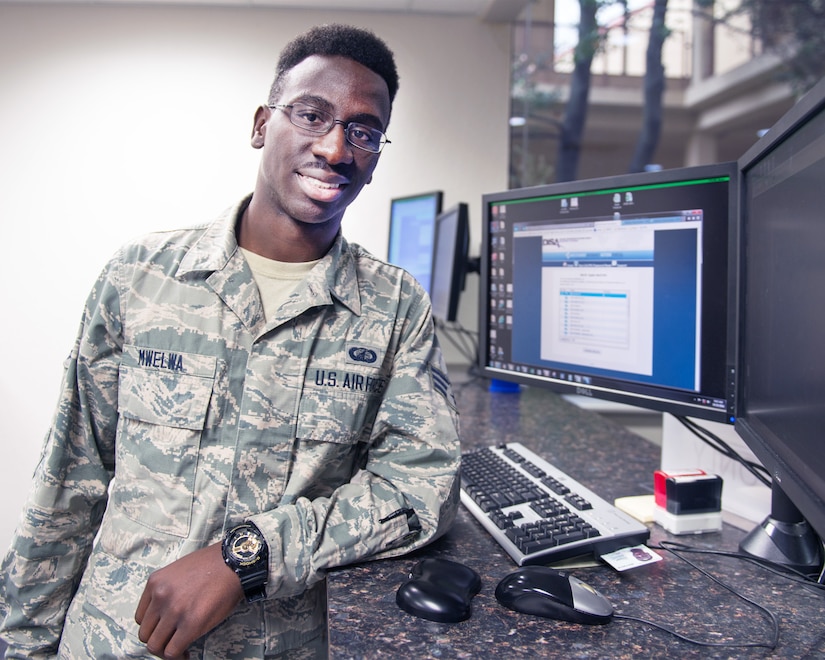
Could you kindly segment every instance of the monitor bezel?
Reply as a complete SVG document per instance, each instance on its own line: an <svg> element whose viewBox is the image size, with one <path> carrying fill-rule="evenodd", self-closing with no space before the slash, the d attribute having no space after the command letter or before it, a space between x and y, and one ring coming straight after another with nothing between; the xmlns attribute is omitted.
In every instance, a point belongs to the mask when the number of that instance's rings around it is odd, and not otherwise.
<svg viewBox="0 0 825 660"><path fill-rule="evenodd" d="M488 291L490 284L490 233L491 207L497 202L536 197L579 194L642 185L664 184L697 179L728 177L728 225L727 230L728 248L727 257L730 264L735 228L732 219L737 208L738 198L736 187L738 171L736 161L713 164L629 174L544 185L485 194L482 199L482 236L480 265L481 277L479 288L479 338L478 367L485 378L547 388L565 394L572 394L630 405L656 411L723 423L729 425L734 424L735 366L735 311L734 306L736 281L732 269L728 268L726 286L727 303L725 313L726 409L692 404L655 396L622 391L618 389L590 386L554 379L547 379L492 368L488 363L489 341L489 322Z"/></svg>

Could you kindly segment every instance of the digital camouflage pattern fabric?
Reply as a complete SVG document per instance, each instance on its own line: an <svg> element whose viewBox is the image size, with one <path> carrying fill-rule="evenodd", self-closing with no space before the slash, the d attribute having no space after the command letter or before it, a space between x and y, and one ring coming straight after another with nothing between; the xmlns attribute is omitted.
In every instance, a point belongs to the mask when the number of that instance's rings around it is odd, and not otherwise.
<svg viewBox="0 0 825 660"><path fill-rule="evenodd" d="M257 287L235 240L234 225L249 198L207 226L153 234L122 248L108 264L89 296L79 335L67 364L62 391L27 509L4 563L0 601L3 637L11 643L9 657L135 658L149 655L136 636L135 609L149 573L192 551L219 541L225 530L248 518L265 534L271 552L267 600L239 606L231 617L190 648L190 658L261 658L316 640L324 627L325 570L364 559L400 555L428 543L446 530L457 508L458 419L425 293L410 275L373 257L341 237L269 322L265 320Z"/></svg>

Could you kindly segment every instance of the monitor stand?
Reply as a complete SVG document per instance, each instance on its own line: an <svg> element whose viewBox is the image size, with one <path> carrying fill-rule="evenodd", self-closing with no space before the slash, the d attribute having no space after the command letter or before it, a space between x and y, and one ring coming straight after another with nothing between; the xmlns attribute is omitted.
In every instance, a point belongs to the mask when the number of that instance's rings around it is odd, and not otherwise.
<svg viewBox="0 0 825 660"><path fill-rule="evenodd" d="M784 565L804 573L819 572L822 568L822 545L816 534L797 508L778 485L774 483L771 490L771 513L761 524L753 529L740 543L740 551L748 555Z"/></svg>

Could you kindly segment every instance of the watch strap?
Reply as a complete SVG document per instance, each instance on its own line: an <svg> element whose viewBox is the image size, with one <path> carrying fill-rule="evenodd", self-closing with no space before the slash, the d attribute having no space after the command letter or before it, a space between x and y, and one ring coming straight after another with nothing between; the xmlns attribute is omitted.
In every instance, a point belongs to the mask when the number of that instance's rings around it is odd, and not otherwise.
<svg viewBox="0 0 825 660"><path fill-rule="evenodd" d="M245 598L247 603L252 603L266 598L266 586L268 575L268 562L264 561L262 566L252 572L243 574L238 573Z"/></svg>

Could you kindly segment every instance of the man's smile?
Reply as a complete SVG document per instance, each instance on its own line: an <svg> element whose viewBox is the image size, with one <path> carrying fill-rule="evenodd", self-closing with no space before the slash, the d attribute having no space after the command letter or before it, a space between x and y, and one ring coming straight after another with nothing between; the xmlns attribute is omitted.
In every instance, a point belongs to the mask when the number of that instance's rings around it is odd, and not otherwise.
<svg viewBox="0 0 825 660"><path fill-rule="evenodd" d="M299 183L306 194L317 201L333 201L341 196L350 183L346 180L334 181L326 181L301 172L297 172Z"/></svg>

